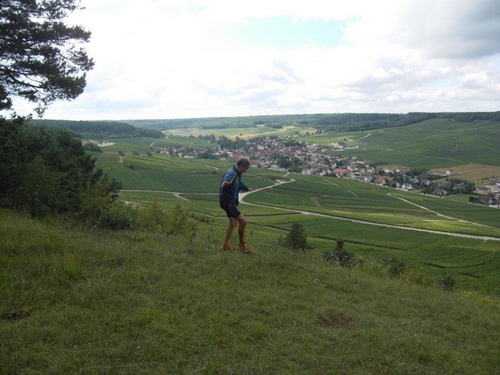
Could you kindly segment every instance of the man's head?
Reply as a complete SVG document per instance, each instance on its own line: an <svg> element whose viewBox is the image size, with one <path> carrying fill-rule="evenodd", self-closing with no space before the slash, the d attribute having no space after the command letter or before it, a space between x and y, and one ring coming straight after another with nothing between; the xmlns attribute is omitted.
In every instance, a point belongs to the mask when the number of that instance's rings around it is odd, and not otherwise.
<svg viewBox="0 0 500 375"><path fill-rule="evenodd" d="M250 167L250 163L248 159L244 158L243 158L239 160L238 161L236 165L236 166L239 172L242 173L246 172L249 168Z"/></svg>

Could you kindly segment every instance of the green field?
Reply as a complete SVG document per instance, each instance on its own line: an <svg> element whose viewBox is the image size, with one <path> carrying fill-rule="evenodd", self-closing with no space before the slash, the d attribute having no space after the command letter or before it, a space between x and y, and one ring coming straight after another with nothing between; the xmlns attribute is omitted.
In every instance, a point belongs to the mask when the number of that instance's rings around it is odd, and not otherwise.
<svg viewBox="0 0 500 375"><path fill-rule="evenodd" d="M331 250L338 239L344 240L350 250L363 257L380 259L396 257L414 268L423 267L429 274L438 275L448 273L455 277L461 287L500 294L500 276L497 271L500 264L500 217L497 210L477 205L472 205L457 197L440 198L386 188L348 179L291 174L286 176L282 173L253 167L244 177L245 184L257 190L244 198L241 208L250 223L250 241L263 237L272 242L288 231L296 221L302 224L315 251L322 252ZM121 199L142 204L155 200L165 207L177 204L191 209L193 213L205 215L211 219L211 225L222 233L227 220L218 206L217 190L222 174L232 163L206 159L186 159L157 154L145 155L151 143L149 139L141 139L131 144L121 141L97 155L99 166L124 183ZM121 156L117 153L127 149L137 147L135 154ZM276 186L275 180L288 181Z"/></svg>
<svg viewBox="0 0 500 375"><path fill-rule="evenodd" d="M354 139L349 145L359 145L358 149L341 151L343 155L352 155L367 160L382 161L392 164L410 167L437 168L445 168L472 163L495 166L500 166L500 149L497 144L500 136L500 124L495 121L458 122L441 119L435 119L408 126L353 133L342 134L345 138ZM339 140L337 134L320 134L304 138L308 141L326 145Z"/></svg>
<svg viewBox="0 0 500 375"><path fill-rule="evenodd" d="M336 216L381 224L393 225L406 227L499 237L500 233L500 218L497 211L488 207L476 206L451 200L447 200L389 189L349 179L330 179L311 176L294 175L295 182L278 186L249 196L248 202L278 206L332 216ZM419 203L412 204L412 199Z"/></svg>
<svg viewBox="0 0 500 375"><path fill-rule="evenodd" d="M279 129L265 126L259 127L254 126L252 127L232 128L216 129L208 129L192 128L176 129L165 131L169 138L174 139L177 137L192 139L193 137L197 137L201 135L214 135L217 137L224 136L234 140L237 137L245 139L257 137L274 136L297 136L316 133L316 129L293 126L287 126Z"/></svg>
<svg viewBox="0 0 500 375"><path fill-rule="evenodd" d="M472 163L488 166L500 167L500 148L496 145L500 135L500 123L496 121L484 121L462 122L445 119L434 119L407 126L356 132L328 133L317 133L314 128L304 128L293 126L278 129L266 127L262 128L255 127L218 129L207 129L191 128L168 130L177 136L169 136L171 144L177 143L186 146L202 148L207 146L207 140L200 140L196 137L202 134L206 135L213 134L217 136L223 135L233 138L249 138L267 136L292 136L296 139L327 146L334 142L349 140L348 145L352 148L341 152L335 151L331 153L347 156L356 156L361 159L382 162L392 165L418 168L441 169L451 168ZM160 145L166 142L156 140L155 146Z"/></svg>

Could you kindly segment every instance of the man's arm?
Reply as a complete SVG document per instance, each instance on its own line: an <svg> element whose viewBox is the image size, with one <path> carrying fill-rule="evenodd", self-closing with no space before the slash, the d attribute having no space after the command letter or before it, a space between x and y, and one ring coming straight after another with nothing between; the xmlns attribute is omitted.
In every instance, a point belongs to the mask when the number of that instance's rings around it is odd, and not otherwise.
<svg viewBox="0 0 500 375"><path fill-rule="evenodd" d="M240 186L239 190L242 191L250 191L249 187L247 187L241 180L240 182Z"/></svg>
<svg viewBox="0 0 500 375"><path fill-rule="evenodd" d="M222 181L221 187L225 187L232 184L237 175L236 171L230 170L224 175L223 179L223 183Z"/></svg>

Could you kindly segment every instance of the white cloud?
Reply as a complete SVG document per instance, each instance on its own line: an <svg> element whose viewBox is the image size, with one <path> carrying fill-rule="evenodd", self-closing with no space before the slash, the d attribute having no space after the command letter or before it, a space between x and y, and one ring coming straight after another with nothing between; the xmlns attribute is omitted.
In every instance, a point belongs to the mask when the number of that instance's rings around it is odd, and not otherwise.
<svg viewBox="0 0 500 375"><path fill-rule="evenodd" d="M104 119L151 118L174 118L296 113L446 111L497 111L500 103L500 4L493 0L410 0L352 0L348 2L326 2L319 0L301 2L257 0L244 3L227 0L83 0L86 9L70 18L94 33L87 49L96 62L94 70L88 74L88 83L84 94L74 101L54 103L46 112L45 118ZM265 46L247 29L234 28L256 19L270 30L304 20L338 27L323 29L327 32L345 32L335 44L321 45L311 38L300 45L269 36ZM294 34L280 31L280 36ZM292 23L283 22L288 16Z"/></svg>
<svg viewBox="0 0 500 375"><path fill-rule="evenodd" d="M478 57L500 53L500 40L496 37L500 32L500 3L494 0L477 0L473 1L465 0L422 0L420 1L390 1L382 2L383 6L377 8L363 14L360 20L349 29L346 38L352 42L362 46L367 44L395 44L418 50L424 57L449 59L458 58Z"/></svg>

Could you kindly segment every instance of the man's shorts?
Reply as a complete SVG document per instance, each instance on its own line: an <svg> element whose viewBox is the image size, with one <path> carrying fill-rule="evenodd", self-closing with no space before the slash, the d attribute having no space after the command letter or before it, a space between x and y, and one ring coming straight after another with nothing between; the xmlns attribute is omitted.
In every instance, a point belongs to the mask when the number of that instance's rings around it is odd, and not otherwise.
<svg viewBox="0 0 500 375"><path fill-rule="evenodd" d="M226 213L227 217L231 218L232 217L236 218L237 217L241 214L236 205L227 202L227 201L224 197L220 197L220 206Z"/></svg>

